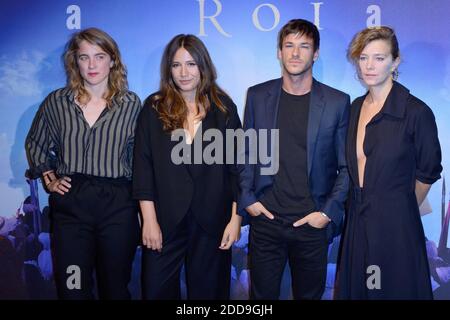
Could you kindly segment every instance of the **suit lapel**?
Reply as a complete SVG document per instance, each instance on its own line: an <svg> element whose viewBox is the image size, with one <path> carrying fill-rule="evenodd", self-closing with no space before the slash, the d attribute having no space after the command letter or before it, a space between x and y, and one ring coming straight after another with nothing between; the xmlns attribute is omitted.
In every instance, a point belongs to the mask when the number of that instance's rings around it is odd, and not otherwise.
<svg viewBox="0 0 450 320"><path fill-rule="evenodd" d="M307 141L307 158L308 176L310 176L314 155L317 140L317 136L319 131L320 125L325 105L325 101L323 99L323 94L319 83L314 79L311 92L309 114L308 118Z"/></svg>
<svg viewBox="0 0 450 320"><path fill-rule="evenodd" d="M205 116L205 117L202 121L202 133L204 134L205 131L212 128L218 128L217 123L217 113L215 105L211 105L211 107L210 109Z"/></svg>
<svg viewBox="0 0 450 320"><path fill-rule="evenodd" d="M272 129L277 128L277 120L279 105L279 100L281 92L282 84L282 80L280 77L275 83L272 88L268 93L266 97L266 104L265 102L266 110L266 118L268 122L267 124L268 129Z"/></svg>

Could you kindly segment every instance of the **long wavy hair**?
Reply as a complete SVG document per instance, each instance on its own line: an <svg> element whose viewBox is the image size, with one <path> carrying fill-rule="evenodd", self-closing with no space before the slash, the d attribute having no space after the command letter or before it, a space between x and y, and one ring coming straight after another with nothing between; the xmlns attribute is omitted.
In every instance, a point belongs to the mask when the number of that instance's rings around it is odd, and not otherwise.
<svg viewBox="0 0 450 320"><path fill-rule="evenodd" d="M111 107L112 101L115 98L121 99L128 89L127 76L127 72L126 68L122 62L119 49L115 41L105 32L97 28L89 28L80 31L72 35L66 46L63 56L67 79L67 85L75 94L75 98L82 104L88 103L91 97L84 85L84 81L80 73L79 67L77 62L78 58L78 50L82 41L86 41L91 44L98 46L110 56L113 63L108 78L108 88L103 97L106 101L107 107Z"/></svg>
<svg viewBox="0 0 450 320"><path fill-rule="evenodd" d="M169 132L183 127L187 118L188 112L187 106L185 101L174 81L172 75L172 65L175 54L179 48L183 48L188 51L195 61L198 67L200 74L200 81L196 91L195 101L197 106L202 106L205 115L213 104L224 113L229 112L219 98L219 95L227 96L226 94L216 83L217 73L209 54L203 42L196 36L189 34L179 34L172 39L168 44L165 49L162 57L160 69L161 74L160 87L158 94L152 97L152 103L154 107L158 112L163 125L163 129Z"/></svg>

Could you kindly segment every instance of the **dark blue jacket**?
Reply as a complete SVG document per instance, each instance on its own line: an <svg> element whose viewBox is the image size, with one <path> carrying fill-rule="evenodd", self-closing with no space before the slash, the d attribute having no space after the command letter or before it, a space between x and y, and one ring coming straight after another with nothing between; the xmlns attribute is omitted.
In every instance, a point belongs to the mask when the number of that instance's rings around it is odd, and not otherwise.
<svg viewBox="0 0 450 320"><path fill-rule="evenodd" d="M310 102L307 135L307 163L310 193L316 205L316 209L327 214L332 221L328 226L327 234L330 241L341 231L344 212L344 204L347 198L349 186L349 179L345 154L346 138L350 106L350 98L347 94L313 80ZM282 87L282 78L256 85L248 89L244 118L244 130L251 129L276 129L279 100ZM238 202L239 215L248 216L245 208L261 199L266 189L272 187L274 175L261 175L261 168L271 166L262 164L258 158L257 164L249 164L248 159L240 176L240 196ZM248 157L248 147L245 154Z"/></svg>

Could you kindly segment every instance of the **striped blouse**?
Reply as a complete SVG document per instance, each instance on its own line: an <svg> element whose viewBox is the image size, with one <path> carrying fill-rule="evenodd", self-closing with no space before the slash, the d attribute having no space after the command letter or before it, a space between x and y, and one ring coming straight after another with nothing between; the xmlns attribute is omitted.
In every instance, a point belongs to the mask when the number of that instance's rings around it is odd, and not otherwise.
<svg viewBox="0 0 450 320"><path fill-rule="evenodd" d="M131 178L132 172L132 158L136 120L141 108L141 103L139 98L135 93L128 91L120 101L113 99L111 109L105 108L94 125L90 127L84 117L82 110L75 102L73 91L67 88L63 88L50 93L41 105L34 119L26 140L26 148L30 166L27 175L31 178L39 178L43 172L53 169L60 175L66 175L77 173L101 177L116 178L122 177Z"/></svg>

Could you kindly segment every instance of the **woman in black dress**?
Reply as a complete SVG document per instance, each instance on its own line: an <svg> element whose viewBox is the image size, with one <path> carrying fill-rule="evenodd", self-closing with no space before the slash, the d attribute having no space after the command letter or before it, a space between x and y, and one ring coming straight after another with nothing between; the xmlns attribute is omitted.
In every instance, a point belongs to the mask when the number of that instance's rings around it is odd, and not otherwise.
<svg viewBox="0 0 450 320"><path fill-rule="evenodd" d="M432 299L430 276L425 245L425 237L418 208L434 182L440 178L441 166L441 153L434 116L430 108L423 102L409 93L408 89L395 81L400 60L398 44L394 31L389 27L367 28L358 33L351 42L347 57L355 64L360 80L368 90L365 95L356 99L352 105L347 142L347 160L352 184L349 209L342 244L336 297L340 299Z"/></svg>
<svg viewBox="0 0 450 320"><path fill-rule="evenodd" d="M230 247L239 238L241 217L236 214L237 176L236 162L227 164L225 158L231 151L236 156L234 140L226 144L226 131L240 128L240 122L235 104L216 84L216 72L206 48L199 38L192 35L178 35L172 39L166 48L162 58L160 91L147 98L137 123L133 181L133 191L135 199L139 200L143 218L142 238L144 247L143 254L142 283L144 299L180 299L180 274L183 264L186 270L187 299L229 299L231 256ZM210 133L215 133L224 138L212 139L206 137ZM210 153L213 143L220 148ZM214 153L214 161L206 158Z"/></svg>

